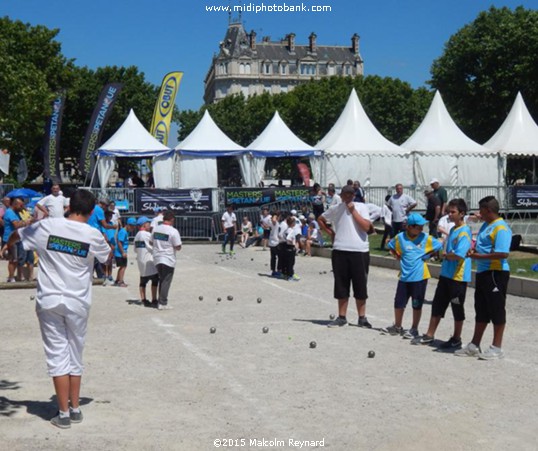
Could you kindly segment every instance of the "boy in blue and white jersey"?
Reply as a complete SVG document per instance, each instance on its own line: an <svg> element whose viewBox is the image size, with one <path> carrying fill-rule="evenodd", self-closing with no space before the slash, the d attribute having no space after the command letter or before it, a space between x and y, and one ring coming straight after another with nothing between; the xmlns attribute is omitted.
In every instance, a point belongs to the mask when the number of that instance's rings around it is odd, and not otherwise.
<svg viewBox="0 0 538 451"><path fill-rule="evenodd" d="M394 324L382 330L391 335L401 335L405 338L412 339L419 335L418 326L421 316L427 284L427 280L431 277L426 261L443 247L441 241L423 232L423 227L427 222L422 216L416 213L411 213L408 218L406 231L401 232L388 243L389 250L400 262L400 276L394 301L395 319ZM412 300L413 316L412 327L405 332L402 325L404 311L410 296Z"/></svg>
<svg viewBox="0 0 538 451"><path fill-rule="evenodd" d="M512 238L512 232L509 226L499 215L499 202L492 196L487 196L479 201L479 214L484 222L477 236L475 249L470 251L469 257L477 262L475 293L475 329L471 342L461 349L454 353L459 356L469 356L487 360L503 358L502 342L506 321L506 299L507 287L510 275L508 259ZM481 353L480 344L485 330L490 320L493 324L493 342L487 351Z"/></svg>
<svg viewBox="0 0 538 451"><path fill-rule="evenodd" d="M127 221L127 225L119 230L116 236L116 246L114 252L115 259L118 270L116 280L113 286L122 287L127 287L127 285L124 281L124 277L128 261L127 256L129 241L129 233L133 230L136 225L136 219L131 217Z"/></svg>
<svg viewBox="0 0 538 451"><path fill-rule="evenodd" d="M468 256L472 243L472 232L470 228L465 222L465 216L467 212L467 205L463 199L453 199L448 204L448 212L449 220L454 223L446 240L446 252L442 263L440 276L432 304L432 311L428 331L424 335L413 340L411 344L429 344L433 342L436 330L448 307L450 305L453 313L454 321L454 332L450 339L439 346L441 350L453 350L461 348L461 333L465 317L464 306L467 284L471 279L471 261Z"/></svg>

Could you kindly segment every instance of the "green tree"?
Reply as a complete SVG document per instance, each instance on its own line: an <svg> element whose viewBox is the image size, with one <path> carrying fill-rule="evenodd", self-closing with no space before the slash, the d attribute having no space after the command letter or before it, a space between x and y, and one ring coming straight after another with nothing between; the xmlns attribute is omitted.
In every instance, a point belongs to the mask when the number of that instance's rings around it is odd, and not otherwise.
<svg viewBox="0 0 538 451"><path fill-rule="evenodd" d="M70 79L70 64L61 53L61 44L55 40L59 30L51 30L41 26L32 26L19 21L13 21L4 16L0 21L0 145L9 149L15 162L25 155L31 172L41 159L34 156L43 143L43 132L47 118L51 112L51 103L57 91L67 85Z"/></svg>
<svg viewBox="0 0 538 451"><path fill-rule="evenodd" d="M525 9L521 6L515 9L491 7L488 11L481 12L475 20L458 31L449 39L441 56L433 62L431 86L440 91L447 106L453 116L465 133L478 142L482 143L486 141L494 134L505 119L515 99L517 92L521 92L531 113L536 118L538 114L538 86L535 82L538 78L538 11Z"/></svg>

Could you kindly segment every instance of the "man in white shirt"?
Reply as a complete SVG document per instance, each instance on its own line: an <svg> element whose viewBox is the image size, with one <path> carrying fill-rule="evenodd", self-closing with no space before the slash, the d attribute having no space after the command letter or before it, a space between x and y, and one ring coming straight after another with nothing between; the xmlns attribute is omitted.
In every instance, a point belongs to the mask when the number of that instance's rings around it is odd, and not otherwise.
<svg viewBox="0 0 538 451"><path fill-rule="evenodd" d="M264 207L260 216L260 223L263 230L262 249L266 250L268 243L272 226L272 216L269 212L268 208Z"/></svg>
<svg viewBox="0 0 538 451"><path fill-rule="evenodd" d="M226 253L226 245L229 241L230 247L230 254L234 254L234 249L233 251L235 241L236 233L237 232L236 227L237 221L235 213L233 211L233 205L228 206L221 219L223 231L225 232L224 236L224 240L222 246L222 253Z"/></svg>
<svg viewBox="0 0 538 451"><path fill-rule="evenodd" d="M66 210L69 204L66 198L61 194L60 187L57 183L51 187L51 193L38 201L36 208L42 212L44 218L51 217L63 217Z"/></svg>
<svg viewBox="0 0 538 451"><path fill-rule="evenodd" d="M350 285L352 285L359 317L358 327L372 328L366 317L367 281L369 266L369 251L368 232L372 229L367 206L363 203L353 201L355 191L352 186L345 186L341 192L342 203L325 211L318 219L320 226L331 238L333 242L332 263L334 278L334 296L338 301L339 317L327 325L331 327L339 327L347 324L346 316L350 292ZM332 223L332 227L328 227L328 223Z"/></svg>
<svg viewBox="0 0 538 451"><path fill-rule="evenodd" d="M405 222L407 218L407 214L416 207L417 203L413 198L403 193L403 185L399 183L395 185L396 194L392 195L387 204L392 210L391 238L395 236L403 230Z"/></svg>
<svg viewBox="0 0 538 451"><path fill-rule="evenodd" d="M82 422L79 400L83 366L82 357L86 335L88 316L91 305L92 273L95 259L104 263L108 258L110 249L102 233L86 224L95 206L95 198L88 190L77 190L71 198L69 218L63 217L44 219L14 232L9 239L10 244L20 239L25 250L33 250L38 253L40 269L38 273L36 311L39 320L49 374L53 379L59 409L59 413L51 420L52 425L62 428L69 428L72 423Z"/></svg>
<svg viewBox="0 0 538 451"><path fill-rule="evenodd" d="M153 247L153 260L159 276L159 289L158 310L167 310L172 308L168 303L168 293L172 282L175 269L176 259L176 252L181 250L182 241L179 233L173 226L176 217L172 211L165 211L163 214L163 222L155 227L152 232L151 243Z"/></svg>
<svg viewBox="0 0 538 451"><path fill-rule="evenodd" d="M330 196L330 202L328 203L328 207L330 208L339 205L342 201L341 197L340 195L336 193L336 190L334 184L330 184L328 188L328 199Z"/></svg>

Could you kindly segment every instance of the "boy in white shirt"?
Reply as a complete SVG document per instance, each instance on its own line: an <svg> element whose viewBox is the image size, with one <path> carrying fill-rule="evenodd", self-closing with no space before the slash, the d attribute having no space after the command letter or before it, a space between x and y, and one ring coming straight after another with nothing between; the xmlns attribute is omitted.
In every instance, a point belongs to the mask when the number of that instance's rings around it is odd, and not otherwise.
<svg viewBox="0 0 538 451"><path fill-rule="evenodd" d="M229 243L230 245L230 255L235 254L233 249L236 237L237 229L237 219L235 214L233 211L233 206L229 205L221 218L223 231L225 232L224 236L224 240L222 246L222 253L226 253L226 244Z"/></svg>
<svg viewBox="0 0 538 451"><path fill-rule="evenodd" d="M59 413L50 420L52 424L61 428L69 428L72 423L82 422L79 400L83 368L82 357L86 335L88 316L91 304L92 275L95 258L103 263L108 259L110 250L102 233L86 224L95 206L95 197L87 190L77 190L71 198L69 218L60 217L42 220L14 232L9 239L9 243L13 244L20 239L25 250L34 250L38 253L40 269L38 273L36 311L39 321L47 360L48 372L53 379L59 409Z"/></svg>
<svg viewBox="0 0 538 451"><path fill-rule="evenodd" d="M172 211L165 211L163 214L163 223L154 228L152 232L151 243L153 247L153 258L159 277L159 289L158 304L157 308L160 310L167 310L172 308L168 303L168 293L172 282L175 269L176 259L176 251L180 251L182 243L179 233L173 226L176 217Z"/></svg>
<svg viewBox="0 0 538 451"><path fill-rule="evenodd" d="M139 230L134 239L134 247L140 275L139 290L142 304L146 307L158 308L157 292L159 280L158 274L153 259L153 247L151 243L151 237L150 228L151 220L146 217L140 217L137 221L137 225ZM151 289L152 301L150 302L146 296L146 285L151 280Z"/></svg>

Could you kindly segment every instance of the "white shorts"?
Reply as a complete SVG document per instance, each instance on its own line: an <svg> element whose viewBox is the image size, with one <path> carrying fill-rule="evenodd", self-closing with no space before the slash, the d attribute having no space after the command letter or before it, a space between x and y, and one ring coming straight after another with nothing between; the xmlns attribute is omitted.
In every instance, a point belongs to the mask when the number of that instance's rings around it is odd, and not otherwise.
<svg viewBox="0 0 538 451"><path fill-rule="evenodd" d="M41 332L46 358L48 370L48 374L52 377L67 375L80 376L83 372L83 367L82 358L87 328L88 316L81 316L71 311L65 305L61 304L51 309L42 309L38 307L36 311L39 320Z"/></svg>

